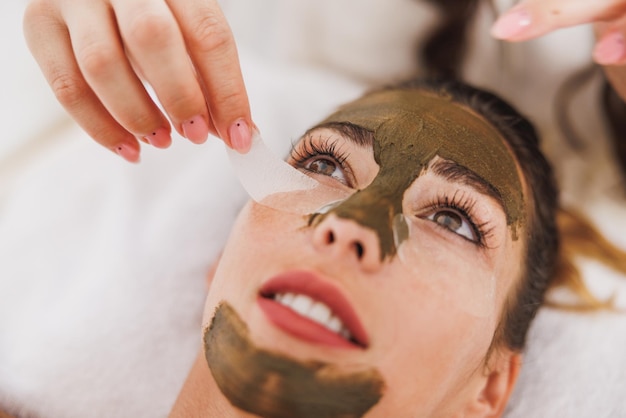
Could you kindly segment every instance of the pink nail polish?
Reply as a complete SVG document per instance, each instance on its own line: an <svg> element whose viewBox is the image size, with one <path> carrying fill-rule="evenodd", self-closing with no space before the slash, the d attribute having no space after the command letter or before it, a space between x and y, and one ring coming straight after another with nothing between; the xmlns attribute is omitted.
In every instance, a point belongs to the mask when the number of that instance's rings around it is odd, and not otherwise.
<svg viewBox="0 0 626 418"><path fill-rule="evenodd" d="M623 34L616 32L602 37L595 47L593 53L594 59L597 63L607 65L618 63L626 57L626 43Z"/></svg>
<svg viewBox="0 0 626 418"><path fill-rule="evenodd" d="M198 115L186 121L182 125L182 129L185 137L194 143L198 144L202 144L207 140L209 131L207 123L202 116Z"/></svg>
<svg viewBox="0 0 626 418"><path fill-rule="evenodd" d="M140 153L139 148L132 147L128 144L120 144L113 149L116 153L129 162L134 163L138 163L140 160Z"/></svg>
<svg viewBox="0 0 626 418"><path fill-rule="evenodd" d="M241 153L246 153L250 149L251 143L251 132L249 127L247 123L243 119L239 119L229 127L229 137L233 148Z"/></svg>
<svg viewBox="0 0 626 418"><path fill-rule="evenodd" d="M144 136L144 139L151 145L158 148L168 148L171 144L171 138L169 133L167 129L163 128L160 128L148 135Z"/></svg>
<svg viewBox="0 0 626 418"><path fill-rule="evenodd" d="M529 27L531 26L532 20L529 12L523 8L517 7L502 16L496 21L491 30L492 36L499 39L509 39L521 34Z"/></svg>

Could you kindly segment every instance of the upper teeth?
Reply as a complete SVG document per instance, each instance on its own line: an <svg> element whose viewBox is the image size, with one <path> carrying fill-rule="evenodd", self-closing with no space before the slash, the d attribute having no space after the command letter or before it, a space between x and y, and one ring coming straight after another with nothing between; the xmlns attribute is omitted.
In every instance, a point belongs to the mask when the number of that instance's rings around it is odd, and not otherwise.
<svg viewBox="0 0 626 418"><path fill-rule="evenodd" d="M328 306L305 295L290 293L280 293L274 295L274 300L291 309L301 315L317 323L338 334L348 341L352 338L351 334L338 317L334 315L332 311Z"/></svg>

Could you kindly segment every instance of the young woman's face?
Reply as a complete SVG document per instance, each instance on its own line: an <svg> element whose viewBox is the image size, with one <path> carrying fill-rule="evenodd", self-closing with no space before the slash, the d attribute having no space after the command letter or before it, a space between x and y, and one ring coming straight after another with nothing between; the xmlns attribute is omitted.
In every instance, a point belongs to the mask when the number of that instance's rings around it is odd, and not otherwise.
<svg viewBox="0 0 626 418"><path fill-rule="evenodd" d="M367 416L451 416L463 410L469 400L475 399L484 381L486 359L507 298L523 267L524 240L515 238L503 201L492 192L493 185L477 177L470 166L459 169L457 162L436 156L399 192L405 236L398 238L398 230L389 225L395 243L380 244L386 239L386 226L371 227L367 216L380 216L367 205L375 206L389 197L362 199L359 207L338 205L318 216L304 216L270 208L251 201L243 208L216 270L207 301L204 322L208 326L219 303L228 303L247 327L254 349L306 364L311 360L327 364L346 376L339 385L356 378L349 373L363 370L374 373L381 399L374 399ZM312 131L295 146L289 162L325 183L373 194L367 187L376 184L384 170L377 162L385 159L373 152L374 143L360 143L335 129L321 128ZM261 386L268 384L262 369L249 371ZM500 168L518 178L518 169L514 163ZM299 386L298 377L291 377L286 385ZM407 177L414 162L407 160ZM277 379L274 370L266 372ZM284 195L286 207L290 197Z"/></svg>

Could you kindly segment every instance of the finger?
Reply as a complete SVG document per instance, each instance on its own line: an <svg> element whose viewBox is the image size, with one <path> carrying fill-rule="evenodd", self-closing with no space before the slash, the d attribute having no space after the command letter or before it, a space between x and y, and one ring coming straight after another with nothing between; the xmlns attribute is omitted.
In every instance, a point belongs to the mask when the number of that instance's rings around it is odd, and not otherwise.
<svg viewBox="0 0 626 418"><path fill-rule="evenodd" d="M131 162L139 162L140 146L136 138L115 121L102 105L81 75L70 45L70 39L67 29L54 14L49 11L43 2L31 2L27 8L24 18L24 33L29 48L39 65L45 77L59 102L85 131L99 143L114 152Z"/></svg>
<svg viewBox="0 0 626 418"><path fill-rule="evenodd" d="M613 20L626 13L626 0L524 0L500 17L492 27L491 34L496 38L511 41L522 41L538 37L557 29L602 20Z"/></svg>
<svg viewBox="0 0 626 418"><path fill-rule="evenodd" d="M603 23L594 25L596 36L598 40L594 48L593 55L595 61L601 65L622 66L626 65L626 13L621 19L608 23Z"/></svg>
<svg viewBox="0 0 626 418"><path fill-rule="evenodd" d="M69 30L74 54L83 77L112 117L129 132L138 137L142 137L154 145L163 148L170 145L170 128L167 120L152 100L138 77L134 72L121 43L112 11L107 5L99 2L71 2L71 6L62 10L62 14Z"/></svg>
<svg viewBox="0 0 626 418"><path fill-rule="evenodd" d="M168 3L180 26L191 58L198 73L205 92L211 118L219 136L230 146L242 152L246 152L250 148L252 123L247 95L241 71L235 42L229 26L218 5L216 0L191 0L184 2L168 1Z"/></svg>
<svg viewBox="0 0 626 418"><path fill-rule="evenodd" d="M171 11L165 3L145 0L132 1L124 0L115 0L113 4L123 41L134 62L140 69L143 76L153 88L163 107L179 132L194 142L199 143L206 141L209 130L208 124L209 116L204 96L187 53L183 37ZM198 124L190 129L191 121ZM204 124L204 130L200 125Z"/></svg>

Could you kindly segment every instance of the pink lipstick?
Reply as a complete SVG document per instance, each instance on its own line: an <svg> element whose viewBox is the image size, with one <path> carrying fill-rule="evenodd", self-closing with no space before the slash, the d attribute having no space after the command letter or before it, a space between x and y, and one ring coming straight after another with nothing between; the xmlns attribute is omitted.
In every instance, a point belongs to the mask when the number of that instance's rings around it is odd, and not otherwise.
<svg viewBox="0 0 626 418"><path fill-rule="evenodd" d="M348 300L336 286L330 282L311 272L298 270L283 273L268 280L260 289L258 301L260 307L270 321L276 326L292 336L313 343L345 348L367 348L369 342L368 337L355 311Z"/></svg>

